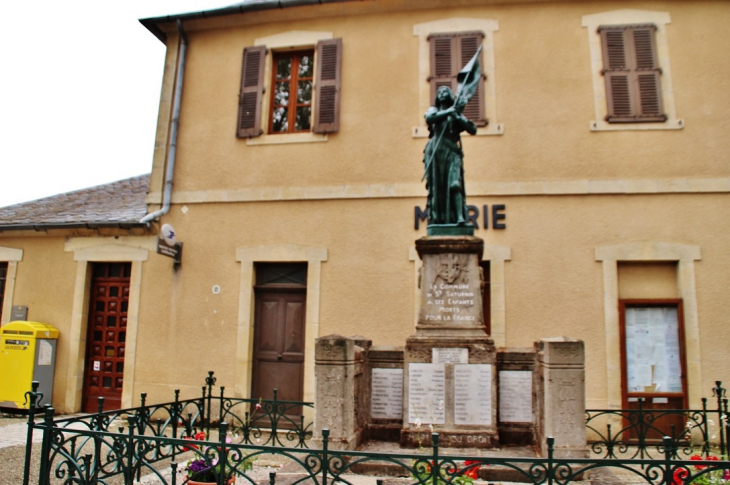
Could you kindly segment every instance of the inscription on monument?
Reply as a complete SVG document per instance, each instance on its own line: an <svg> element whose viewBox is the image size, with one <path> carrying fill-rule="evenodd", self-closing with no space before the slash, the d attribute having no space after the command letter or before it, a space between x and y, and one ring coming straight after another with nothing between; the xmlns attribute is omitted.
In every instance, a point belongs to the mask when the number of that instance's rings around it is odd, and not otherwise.
<svg viewBox="0 0 730 485"><path fill-rule="evenodd" d="M445 424L445 364L410 363L409 370L408 423L414 423L419 422L425 424Z"/></svg>
<svg viewBox="0 0 730 485"><path fill-rule="evenodd" d="M532 394L532 371L501 370L499 373L499 418L500 422L533 422Z"/></svg>
<svg viewBox="0 0 730 485"><path fill-rule="evenodd" d="M464 364L468 363L468 348L442 348L434 347L432 350L432 363L436 364L438 363L445 364L449 363Z"/></svg>
<svg viewBox="0 0 730 485"><path fill-rule="evenodd" d="M397 419L402 418L403 369L375 368L372 369L371 408L371 414L372 418L381 419Z"/></svg>
<svg viewBox="0 0 730 485"><path fill-rule="evenodd" d="M463 424L490 425L492 421L492 366L488 364L455 364L454 369L454 424Z"/></svg>
<svg viewBox="0 0 730 485"><path fill-rule="evenodd" d="M424 281L427 286L423 310L423 318L426 322L439 323L476 323L477 318L474 311L475 301L475 296L478 290L479 275L469 275L468 255L450 253L438 255L436 274L432 276L432 281Z"/></svg>

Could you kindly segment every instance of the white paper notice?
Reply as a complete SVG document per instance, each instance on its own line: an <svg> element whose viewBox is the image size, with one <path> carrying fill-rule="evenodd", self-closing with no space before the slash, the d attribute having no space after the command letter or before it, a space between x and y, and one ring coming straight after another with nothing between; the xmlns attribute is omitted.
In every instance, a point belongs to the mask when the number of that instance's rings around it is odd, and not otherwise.
<svg viewBox="0 0 730 485"><path fill-rule="evenodd" d="M468 364L468 348L440 348L434 347L432 350L432 363L436 364L440 363L443 364L447 363Z"/></svg>
<svg viewBox="0 0 730 485"><path fill-rule="evenodd" d="M44 340L38 340L38 361L37 365L42 366L51 365L52 361L52 345L48 341Z"/></svg>
<svg viewBox="0 0 730 485"><path fill-rule="evenodd" d="M372 373L371 404L371 414L372 418L381 419L402 419L402 413L403 369L373 368Z"/></svg>
<svg viewBox="0 0 730 485"><path fill-rule="evenodd" d="M413 423L419 422L423 424L445 424L445 364L410 363L409 368L408 422Z"/></svg>
<svg viewBox="0 0 730 485"><path fill-rule="evenodd" d="M532 372L528 371L520 371L504 370L499 372L499 420L502 422L533 422L532 394Z"/></svg>
<svg viewBox="0 0 730 485"><path fill-rule="evenodd" d="M454 424L467 424L490 425L492 421L492 366L488 364L455 364L454 369Z"/></svg>
<svg viewBox="0 0 730 485"><path fill-rule="evenodd" d="M639 307L626 309L626 363L629 392L682 392L678 323L676 307Z"/></svg>

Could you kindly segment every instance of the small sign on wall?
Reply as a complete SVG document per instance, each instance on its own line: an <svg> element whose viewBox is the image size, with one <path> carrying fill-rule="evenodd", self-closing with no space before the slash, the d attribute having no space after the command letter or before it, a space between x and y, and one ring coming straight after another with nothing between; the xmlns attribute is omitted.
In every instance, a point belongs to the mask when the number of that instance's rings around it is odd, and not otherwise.
<svg viewBox="0 0 730 485"><path fill-rule="evenodd" d="M17 306L12 306L11 315L11 321L27 321L28 310L28 306L15 305Z"/></svg>

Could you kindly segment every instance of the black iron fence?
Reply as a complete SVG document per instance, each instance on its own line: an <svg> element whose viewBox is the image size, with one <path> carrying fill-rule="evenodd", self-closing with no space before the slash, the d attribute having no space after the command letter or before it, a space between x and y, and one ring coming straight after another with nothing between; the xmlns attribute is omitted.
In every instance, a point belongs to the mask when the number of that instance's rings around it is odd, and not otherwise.
<svg viewBox="0 0 730 485"><path fill-rule="evenodd" d="M181 448L173 443L166 443L164 439L206 441L218 432L217 423L225 423L228 435L227 440L236 444L268 446L287 446L291 448L306 448L312 435L312 422L305 424L304 408L313 408L313 403L279 400L275 388L272 399L244 399L227 397L221 385L218 396L212 395L216 379L211 370L198 398L181 400L179 390L174 391L174 401L148 406L146 393L142 393L140 407L117 410L104 410L104 397L99 397L97 413L61 418L54 417L52 408L47 406L41 410L45 414L43 423L36 423L37 406L44 396L38 390L38 382L33 382L32 391L25 394L30 403L25 463L24 485L28 484L31 455L33 429L53 429L47 438L54 443L46 443L46 431L40 455L46 459L46 467L55 459L62 459L60 463L68 467L67 471L57 470L57 476L75 477L64 483L88 483L75 481L79 471L70 462L80 463L94 456L96 471L110 476L125 472L120 462L122 443L120 436L126 434L138 437L165 438L159 441L140 441L145 449L145 459L151 463L166 459L174 460L182 452L189 451L198 445L189 444ZM93 439L92 436L105 436L105 439ZM141 466L134 470L139 475ZM88 448L93 441L93 449Z"/></svg>
<svg viewBox="0 0 730 485"><path fill-rule="evenodd" d="M702 409L646 409L643 397L638 400L636 409L597 409L587 410L586 423L593 453L606 459L627 458L649 459L664 456L666 450L665 436L671 440L672 457L676 459L686 459L696 455L708 458L714 453L719 456L728 457L729 449L730 424L728 420L728 400L721 381L716 381L716 387L712 389L716 409L708 409L708 398L702 398ZM672 423L678 421L679 425Z"/></svg>
<svg viewBox="0 0 730 485"><path fill-rule="evenodd" d="M172 403L147 405L145 394L139 407L125 410L104 411L101 399L97 413L78 417L56 418L52 407L43 408L43 420L35 421L35 405L41 397L36 384L28 396L31 403L26 450L24 485L29 484L33 430L40 430L43 436L39 451L38 485L74 484L87 485L119 483L131 485L145 476L149 482L167 485L184 485L199 481L211 481L219 485L228 484L231 477L239 476L238 483L276 484L276 474L265 471L256 462L269 462L273 458L286 465L286 483L324 485L334 482L352 484L352 475L377 467L382 472L403 478L402 483L421 485L470 485L475 479L491 477L490 473L497 469L511 473L509 480L535 484L562 485L595 477L601 471L615 476L619 483L642 482L658 485L730 485L730 463L724 453L713 457L709 448L703 448L703 457L687 458L681 447L690 442L688 437L666 436L656 446L653 457L649 452L637 453L626 459L613 452L598 457L566 458L556 456L553 438L547 438L547 457L494 457L445 455L439 448L439 434L432 434L432 447L407 453L382 453L330 450L329 432L323 429L319 448L308 448L311 431L301 415L296 419L291 417L312 403L271 400L234 399L225 397L225 389L221 387L219 397L212 394L216 378L210 372L199 398L180 401L178 390ZM703 439L712 431L708 417L719 411L708 411L705 404L699 415L691 419ZM721 406L718 420L726 425L727 403L719 382L716 389ZM620 414L619 419L638 419L637 423L652 423L647 410L631 410L638 418ZM620 446L608 427L606 446ZM727 445L727 430L724 426L723 444L721 450ZM589 423L600 418L589 414ZM683 409L683 416L694 413Z"/></svg>
<svg viewBox="0 0 730 485"><path fill-rule="evenodd" d="M328 430L323 430L321 449L313 449L252 445L227 442L228 423L222 422L217 432L217 439L194 441L157 435L136 434L137 418L130 415L128 429L115 432L55 427L52 408L46 408L43 422L31 426L43 432L39 478L39 485L64 484L92 485L109 483L110 478L120 477L125 485L131 485L142 476L152 475L155 483L167 485L189 484L205 475L219 485L228 484L230 477L240 476L240 481L247 483L262 483L261 477L255 477L254 464L260 458L274 455L287 462L287 483L306 483L316 485L326 485L333 482L352 484L352 474L368 464L389 467L391 474L407 478L402 483L425 485L469 485L489 467L500 467L514 473L512 480L539 485L565 484L588 479L599 469L610 470L621 475L620 482L642 482L658 485L724 483L730 480L730 461L705 461L675 460L670 437L664 440L664 456L660 459L613 460L582 458L559 458L555 456L553 438L547 438L547 456L543 458L504 458L442 455L439 450L439 435L433 432L431 448L420 453L379 453L329 450ZM277 482L276 473L270 473L266 482L273 485ZM184 452L192 459L181 464Z"/></svg>

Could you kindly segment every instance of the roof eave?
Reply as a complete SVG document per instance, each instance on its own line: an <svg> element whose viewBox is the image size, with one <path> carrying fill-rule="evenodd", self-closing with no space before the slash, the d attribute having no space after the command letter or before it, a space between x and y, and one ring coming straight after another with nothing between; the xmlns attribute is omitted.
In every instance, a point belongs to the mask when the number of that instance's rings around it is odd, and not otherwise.
<svg viewBox="0 0 730 485"><path fill-rule="evenodd" d="M33 223L11 224L0 224L0 232L30 230L39 232L51 230L76 229L94 229L115 228L127 230L131 229L147 227L147 224L136 221L120 221L116 222L83 222L61 223Z"/></svg>
<svg viewBox="0 0 730 485"><path fill-rule="evenodd" d="M353 1L363 1L361 0L258 0L256 1L249 1L226 7L208 10L141 19L139 19L140 23L144 26L164 44L167 40L167 35L158 25L162 23L175 23L179 20L182 21L224 16L228 15L258 11L280 9L300 6L315 5Z"/></svg>

